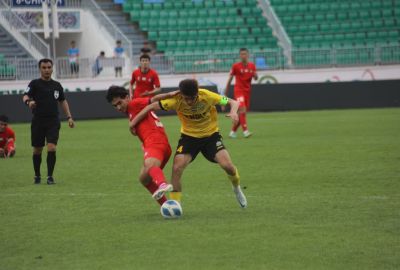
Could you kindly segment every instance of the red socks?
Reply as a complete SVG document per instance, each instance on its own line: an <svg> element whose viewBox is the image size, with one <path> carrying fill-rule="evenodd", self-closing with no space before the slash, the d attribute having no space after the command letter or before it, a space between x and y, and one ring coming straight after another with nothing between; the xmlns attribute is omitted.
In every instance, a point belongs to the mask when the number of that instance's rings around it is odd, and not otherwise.
<svg viewBox="0 0 400 270"><path fill-rule="evenodd" d="M152 181L144 187L152 194L158 189L158 185ZM161 206L165 201L167 201L166 197L164 195L162 198L158 200L158 202Z"/></svg>
<svg viewBox="0 0 400 270"><path fill-rule="evenodd" d="M236 132L241 124L243 131L246 131L247 129L247 122L246 113L239 113L239 122L235 125L232 126L232 131L235 132Z"/></svg>
<svg viewBox="0 0 400 270"><path fill-rule="evenodd" d="M152 181L146 186L145 186L149 191L152 194L158 189L161 184L166 183L165 178L165 177L161 168L154 166L149 169L148 173L152 179ZM165 196L162 197L162 198L158 200L158 203L161 205L167 200Z"/></svg>
<svg viewBox="0 0 400 270"><path fill-rule="evenodd" d="M246 131L247 129L247 124L246 113L240 113L239 116L239 120L240 124L242 127L243 131Z"/></svg>
<svg viewBox="0 0 400 270"><path fill-rule="evenodd" d="M159 167L154 166L149 169L148 173L156 184L159 186L164 183L166 183L166 180L162 170L160 167Z"/></svg>

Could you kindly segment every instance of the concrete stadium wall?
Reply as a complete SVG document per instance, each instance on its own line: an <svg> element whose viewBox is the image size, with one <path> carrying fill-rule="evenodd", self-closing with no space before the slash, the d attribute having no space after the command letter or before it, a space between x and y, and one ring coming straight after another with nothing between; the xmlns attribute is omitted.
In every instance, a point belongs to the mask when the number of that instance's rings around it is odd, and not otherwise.
<svg viewBox="0 0 400 270"><path fill-rule="evenodd" d="M400 107L400 80L388 80L386 81L358 82L314 83L302 84L273 84L255 85L253 86L251 103L252 111L279 111L354 108ZM125 117L116 111L105 101L105 91L91 91L89 92L71 92L66 94L73 115L75 119L93 119ZM0 97L0 114L7 114L10 118L11 122L28 122L31 118L31 114L27 107L22 103L21 95L4 95ZM215 87L206 87L211 90L216 91ZM175 90L176 88L163 89L167 91Z"/></svg>

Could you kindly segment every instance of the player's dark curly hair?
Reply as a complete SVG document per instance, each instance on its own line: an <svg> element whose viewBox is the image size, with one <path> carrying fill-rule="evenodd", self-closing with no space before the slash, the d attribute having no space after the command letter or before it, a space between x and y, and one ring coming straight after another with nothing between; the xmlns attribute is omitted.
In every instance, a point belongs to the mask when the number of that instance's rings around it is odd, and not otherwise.
<svg viewBox="0 0 400 270"><path fill-rule="evenodd" d="M5 115L0 115L0 121L7 123L9 122L9 118Z"/></svg>
<svg viewBox="0 0 400 270"><path fill-rule="evenodd" d="M141 61L143 59L149 59L147 60L151 61L151 57L147 54L142 54L144 55L141 55L139 60Z"/></svg>
<svg viewBox="0 0 400 270"><path fill-rule="evenodd" d="M110 86L107 92L106 97L107 100L110 104L114 98L118 97L122 98L126 98L127 95L128 97L128 92L124 87L118 86L112 85L114 86Z"/></svg>
<svg viewBox="0 0 400 270"><path fill-rule="evenodd" d="M179 87L180 91L183 95L193 97L197 95L198 93L198 84L197 80L193 79L184 79L186 80L182 80L179 84Z"/></svg>

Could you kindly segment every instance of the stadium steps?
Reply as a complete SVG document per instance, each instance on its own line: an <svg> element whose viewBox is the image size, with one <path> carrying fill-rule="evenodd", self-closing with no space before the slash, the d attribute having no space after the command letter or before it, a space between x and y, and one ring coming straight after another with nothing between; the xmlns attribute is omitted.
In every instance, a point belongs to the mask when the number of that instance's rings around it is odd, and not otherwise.
<svg viewBox="0 0 400 270"><path fill-rule="evenodd" d="M27 79L31 79L32 70L37 71L36 60L21 46L19 44L5 29L0 26L0 80L21 79L19 80ZM16 65L15 60L16 58L20 59L24 59L24 61L20 62L19 66ZM34 74L35 76L38 74Z"/></svg>
<svg viewBox="0 0 400 270"><path fill-rule="evenodd" d="M111 0L96 0L97 3L110 19L114 23L120 28L120 29L132 42L133 47L132 50L133 55L140 54L140 50L143 46L143 43L147 41L145 34L134 24L130 21L129 16L123 12L120 4L116 4Z"/></svg>

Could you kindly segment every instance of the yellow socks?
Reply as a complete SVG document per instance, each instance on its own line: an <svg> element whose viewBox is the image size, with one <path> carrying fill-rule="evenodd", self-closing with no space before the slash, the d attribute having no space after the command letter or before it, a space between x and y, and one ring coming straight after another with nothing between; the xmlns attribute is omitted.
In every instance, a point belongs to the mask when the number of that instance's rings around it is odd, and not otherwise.
<svg viewBox="0 0 400 270"><path fill-rule="evenodd" d="M236 187L240 185L240 178L237 168L235 168L235 175L231 176L233 175L228 175L229 180L231 181L233 186Z"/></svg>
<svg viewBox="0 0 400 270"><path fill-rule="evenodd" d="M175 200L179 202L181 202L182 192L181 192L174 191L170 192L169 196L171 200Z"/></svg>

